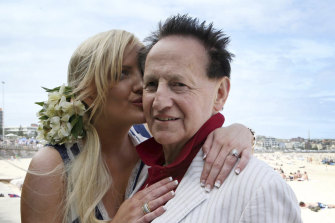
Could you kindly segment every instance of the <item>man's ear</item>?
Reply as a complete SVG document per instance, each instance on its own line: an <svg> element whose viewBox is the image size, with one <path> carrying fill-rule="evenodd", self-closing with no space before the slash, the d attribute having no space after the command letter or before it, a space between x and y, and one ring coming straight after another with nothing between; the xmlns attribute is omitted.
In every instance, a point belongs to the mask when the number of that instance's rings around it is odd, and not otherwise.
<svg viewBox="0 0 335 223"><path fill-rule="evenodd" d="M217 91L216 96L214 103L214 110L215 112L219 112L223 107L228 97L230 89L230 79L227 77L225 77L221 79L218 84L219 84Z"/></svg>

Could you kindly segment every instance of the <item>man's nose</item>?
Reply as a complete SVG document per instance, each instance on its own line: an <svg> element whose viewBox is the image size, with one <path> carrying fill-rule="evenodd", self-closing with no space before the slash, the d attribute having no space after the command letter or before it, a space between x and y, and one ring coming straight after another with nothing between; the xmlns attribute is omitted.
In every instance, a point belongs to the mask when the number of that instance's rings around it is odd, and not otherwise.
<svg viewBox="0 0 335 223"><path fill-rule="evenodd" d="M155 94L153 104L153 108L158 111L161 111L167 109L171 107L173 103L171 96L171 92L170 92L168 87L164 84L163 83L159 83L157 90Z"/></svg>

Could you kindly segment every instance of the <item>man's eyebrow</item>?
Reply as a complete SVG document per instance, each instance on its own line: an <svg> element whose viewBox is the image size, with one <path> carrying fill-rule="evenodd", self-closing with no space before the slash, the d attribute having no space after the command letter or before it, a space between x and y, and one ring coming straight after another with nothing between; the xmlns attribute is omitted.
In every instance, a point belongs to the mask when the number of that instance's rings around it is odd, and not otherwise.
<svg viewBox="0 0 335 223"><path fill-rule="evenodd" d="M157 77L152 74L148 74L143 76L143 81L148 81L157 79Z"/></svg>
<svg viewBox="0 0 335 223"><path fill-rule="evenodd" d="M194 82L193 77L186 78L184 75L176 74L171 74L170 79L171 81L175 81L179 82L177 81L192 83L190 84L194 84Z"/></svg>
<svg viewBox="0 0 335 223"><path fill-rule="evenodd" d="M170 77L171 80L176 81L184 80L185 78L181 75L175 74L171 74Z"/></svg>

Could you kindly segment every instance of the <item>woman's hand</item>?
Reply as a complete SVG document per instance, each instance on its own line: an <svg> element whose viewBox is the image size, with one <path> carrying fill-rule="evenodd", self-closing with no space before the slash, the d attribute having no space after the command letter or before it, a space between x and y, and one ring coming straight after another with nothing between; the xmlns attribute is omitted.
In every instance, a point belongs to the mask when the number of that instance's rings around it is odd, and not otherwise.
<svg viewBox="0 0 335 223"><path fill-rule="evenodd" d="M210 191L213 187L213 186L220 187L235 165L236 163L235 172L237 175L244 169L248 162L251 156L254 137L250 130L243 125L239 124L232 124L231 126L219 128L212 132L208 137L202 148L204 153L205 165L201 177L200 181L202 186L206 186L206 191ZM232 155L232 150L236 149L239 155L237 156Z"/></svg>
<svg viewBox="0 0 335 223"><path fill-rule="evenodd" d="M173 181L172 178L166 178L138 192L132 197L123 202L113 219L111 223L145 223L150 222L165 212L165 208L163 205L172 198L174 197L174 192L173 190L177 187L178 183L177 181ZM143 208L143 207L147 203L150 212L145 214Z"/></svg>

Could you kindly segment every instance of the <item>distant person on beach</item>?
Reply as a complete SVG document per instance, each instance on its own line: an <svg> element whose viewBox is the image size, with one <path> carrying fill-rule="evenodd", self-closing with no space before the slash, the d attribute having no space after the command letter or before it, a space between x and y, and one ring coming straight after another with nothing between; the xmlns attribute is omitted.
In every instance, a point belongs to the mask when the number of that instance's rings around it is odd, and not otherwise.
<svg viewBox="0 0 335 223"><path fill-rule="evenodd" d="M297 177L298 179L303 177L302 176L302 175L300 171L301 170L297 170Z"/></svg>
<svg viewBox="0 0 335 223"><path fill-rule="evenodd" d="M142 135L149 134L145 127L139 128L135 124L145 123L142 105L142 73L138 65L138 52L143 45L131 33L120 30L111 30L93 36L80 45L71 58L68 71L68 86L63 86L53 89L46 89L49 93L48 101L38 103L43 107L39 113L40 123L39 130L40 136L49 143L33 157L22 189L21 210L21 218L23 223L37 223L54 222L73 223L77 222L88 223L107 221L111 223L117 222L138 223L149 222L165 212L164 204L174 196L173 191L177 185L176 181L169 176L129 198L131 193L136 192L145 178L146 167L136 154L135 146L147 139ZM223 182L232 169L241 172L246 165L252 152L252 144L253 136L251 131L243 125L234 124L224 128L220 128L213 132L203 146L204 172L197 179L199 189L200 181L212 189L215 182ZM242 155L241 160L231 159L231 151Z"/></svg>
<svg viewBox="0 0 335 223"><path fill-rule="evenodd" d="M211 132L222 125L225 120L224 116L220 113L228 97L230 89L230 64L232 57L231 53L226 49L230 39L221 30L215 29L213 25L185 15L177 15L169 18L163 23L159 24L157 31L147 38L148 42L143 61L144 73L143 107L148 126L154 137L137 146L137 150L144 163L150 166L147 179L142 188L146 188L169 174L180 181L175 193L175 197L166 203L167 211L151 223L235 223L239 222L260 223L301 223L300 209L294 193L290 187L273 168L255 157L251 158L243 173L238 176L232 172L224 183L220 182L216 188L199 188L198 178L204 165L202 147L204 141ZM233 162L239 159L239 155L236 151L232 151L227 159Z"/></svg>
<svg viewBox="0 0 335 223"><path fill-rule="evenodd" d="M291 171L289 175L289 180L292 181L294 180L294 175Z"/></svg>
<svg viewBox="0 0 335 223"><path fill-rule="evenodd" d="M280 174L285 181L287 177L286 176L283 170L281 168L280 170Z"/></svg>
<svg viewBox="0 0 335 223"><path fill-rule="evenodd" d="M302 177L303 180L307 180L308 182L309 178L308 175L306 171L304 171L304 173Z"/></svg>
<svg viewBox="0 0 335 223"><path fill-rule="evenodd" d="M309 208L311 210L316 212L322 209L329 208L335 208L335 204L326 204L319 202L314 202L310 203L301 201L300 203L299 201L299 206L303 208Z"/></svg>

